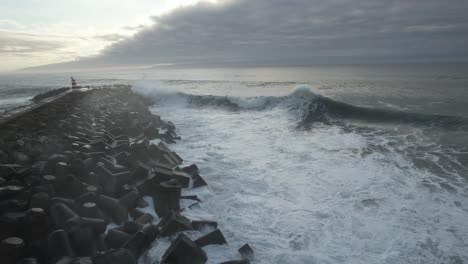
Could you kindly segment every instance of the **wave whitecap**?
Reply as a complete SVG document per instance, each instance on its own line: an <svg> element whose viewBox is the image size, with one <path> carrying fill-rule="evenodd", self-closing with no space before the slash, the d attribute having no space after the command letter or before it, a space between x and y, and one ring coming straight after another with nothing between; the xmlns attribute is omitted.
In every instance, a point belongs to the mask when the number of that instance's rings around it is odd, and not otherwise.
<svg viewBox="0 0 468 264"><path fill-rule="evenodd" d="M337 101L321 95L310 87L306 86L297 86L291 93L286 96L264 96L246 97L203 95L190 94L168 90L151 88L137 85L133 87L134 91L149 98L156 104L172 105L178 107L219 108L231 111L239 111L252 110L261 111L278 107L284 108L288 111L303 124L309 124L314 122L331 123L338 122L344 120L358 120L371 123L406 123L418 125L449 127L468 127L468 119L454 116L427 114L388 110L357 106Z"/></svg>

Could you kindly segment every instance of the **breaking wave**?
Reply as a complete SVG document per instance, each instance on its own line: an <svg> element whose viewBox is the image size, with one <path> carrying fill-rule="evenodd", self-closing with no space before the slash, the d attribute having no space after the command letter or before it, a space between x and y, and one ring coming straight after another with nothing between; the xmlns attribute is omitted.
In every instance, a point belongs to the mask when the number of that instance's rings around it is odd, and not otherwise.
<svg viewBox="0 0 468 264"><path fill-rule="evenodd" d="M306 125L316 122L320 122L329 124L339 122L346 120L355 120L372 123L407 124L448 128L462 128L468 127L468 119L462 117L443 115L406 112L402 111L380 109L353 105L337 101L321 95L310 87L306 86L297 86L291 93L286 96L266 96L244 97L229 96L199 95L160 89L150 89L138 86L134 86L134 91L143 95L151 99L156 105L177 105L181 107L218 108L233 111L255 110L260 111L280 107L284 108L289 112L302 124Z"/></svg>

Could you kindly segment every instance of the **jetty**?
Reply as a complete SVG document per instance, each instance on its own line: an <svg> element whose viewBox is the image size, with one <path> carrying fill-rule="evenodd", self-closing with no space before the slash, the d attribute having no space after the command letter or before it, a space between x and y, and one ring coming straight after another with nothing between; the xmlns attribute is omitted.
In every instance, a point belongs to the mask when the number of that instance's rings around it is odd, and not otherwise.
<svg viewBox="0 0 468 264"><path fill-rule="evenodd" d="M174 125L149 111L150 102L140 95L133 93L130 86L124 85L109 86L57 91L36 97L33 104L4 114L0 119L0 264L28 263L93 264L127 264L146 263L141 257L160 239L170 239L171 244L155 263L201 264L209 261L209 257L203 248L208 245L228 243L215 220L192 220L180 214L189 207L196 207L202 202L196 195L182 196L182 188L198 188L208 185L195 164L183 166L183 159L169 147L179 139ZM252 262L254 250L246 244L239 249L238 258L223 263L239 264ZM154 213L148 213L148 197L153 201Z"/></svg>

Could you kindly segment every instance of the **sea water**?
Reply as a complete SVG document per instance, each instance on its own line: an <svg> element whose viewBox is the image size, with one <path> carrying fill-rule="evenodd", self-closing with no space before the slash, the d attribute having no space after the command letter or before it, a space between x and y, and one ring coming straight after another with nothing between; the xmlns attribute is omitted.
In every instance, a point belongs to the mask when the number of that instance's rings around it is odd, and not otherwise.
<svg viewBox="0 0 468 264"><path fill-rule="evenodd" d="M200 207L184 211L191 219L215 219L229 242L228 246L205 246L211 263L217 263L240 257L235 250L247 242L255 251L255 263L468 263L468 189L467 185L468 173L468 70L464 65L408 66L327 66L311 68L282 68L149 70L145 72L124 72L98 76L84 75L80 78L87 83L108 81L131 83L134 91L150 98L153 103L151 111L174 123L182 140L170 146L189 164L196 163L210 186L186 191L185 194L197 194L203 201ZM142 263L153 263L171 243L162 239L141 259ZM28 78L47 79L47 75Z"/></svg>

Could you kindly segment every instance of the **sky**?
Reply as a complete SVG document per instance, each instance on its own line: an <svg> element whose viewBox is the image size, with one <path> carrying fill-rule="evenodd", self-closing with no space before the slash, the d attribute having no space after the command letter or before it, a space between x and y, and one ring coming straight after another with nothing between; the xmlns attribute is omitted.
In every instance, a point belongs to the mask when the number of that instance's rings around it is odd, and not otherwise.
<svg viewBox="0 0 468 264"><path fill-rule="evenodd" d="M464 0L249 0L216 0L208 1L186 0L123 0L119 1L103 0L98 1L84 0L79 1L61 0L0 0L0 61L0 71L52 64L42 68L47 69L91 67L154 66L166 65L185 66L299 65L335 63L468 62L468 1Z"/></svg>

